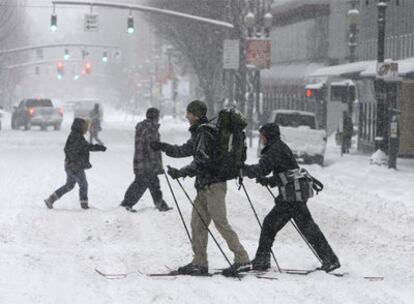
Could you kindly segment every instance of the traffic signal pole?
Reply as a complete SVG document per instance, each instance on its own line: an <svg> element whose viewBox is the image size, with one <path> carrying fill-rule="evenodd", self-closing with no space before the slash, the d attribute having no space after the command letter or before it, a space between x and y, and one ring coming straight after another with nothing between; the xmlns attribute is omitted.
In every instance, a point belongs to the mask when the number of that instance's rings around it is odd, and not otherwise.
<svg viewBox="0 0 414 304"><path fill-rule="evenodd" d="M232 29L233 25L230 23L208 18L198 16L175 11L157 8L148 6L140 5L132 5L116 3L104 2L99 2L65 1L57 0L52 2L53 5L66 5L77 6L100 7L128 10L131 11L140 11L155 14L178 18L190 19L198 22L202 22L221 27Z"/></svg>

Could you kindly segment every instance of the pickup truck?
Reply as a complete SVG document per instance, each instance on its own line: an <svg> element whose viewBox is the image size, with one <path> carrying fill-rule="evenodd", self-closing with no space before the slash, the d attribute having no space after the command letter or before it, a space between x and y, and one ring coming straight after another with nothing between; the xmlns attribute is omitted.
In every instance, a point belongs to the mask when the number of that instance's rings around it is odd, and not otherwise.
<svg viewBox="0 0 414 304"><path fill-rule="evenodd" d="M12 116L11 121L11 129L19 129L23 126L25 130L30 130L32 126L40 126L41 130L46 130L48 126L53 126L55 130L60 130L63 119L63 109L55 107L50 99L32 98L34 99L24 99L20 102L18 106L13 108Z"/></svg>
<svg viewBox="0 0 414 304"><path fill-rule="evenodd" d="M288 144L299 163L316 163L322 166L324 162L324 158L327 141L326 136L326 131L323 129L318 129L318 126L315 114L310 112L291 110L273 110L269 119L270 122L279 124L282 140Z"/></svg>

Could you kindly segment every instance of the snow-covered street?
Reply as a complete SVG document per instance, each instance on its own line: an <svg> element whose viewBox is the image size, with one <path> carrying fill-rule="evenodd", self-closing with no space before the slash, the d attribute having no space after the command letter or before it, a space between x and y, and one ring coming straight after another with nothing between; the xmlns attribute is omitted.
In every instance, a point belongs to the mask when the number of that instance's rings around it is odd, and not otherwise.
<svg viewBox="0 0 414 304"><path fill-rule="evenodd" d="M91 210L80 210L77 188L57 202L54 210L48 210L43 201L49 194L64 183L63 148L70 126L70 116L66 117L61 131L14 131L10 130L9 116L3 119L3 129L0 133L0 303L29 303L33 304L58 303L245 303L337 303L390 304L411 303L414 298L414 160L399 160L399 172L391 171L386 168L369 165L369 156L355 153L341 157L331 138L328 144L325 167L307 166L308 170L325 184L324 192L308 202L310 210L341 261L341 271L350 274L341 278L318 272L306 276L279 274L277 280L267 280L248 277L239 280L216 276L212 278L192 277L149 278L146 274L167 271L166 267L175 268L190 262L192 255L190 246L164 177L160 177L165 200L175 209L166 213L157 212L148 192L135 207L139 212L133 215L118 207L128 186L133 179L132 163L135 120L118 115L108 115L103 126L102 139L108 148L106 153L91 153L92 169L87 171ZM235 181L228 183L227 205L230 220L252 259L254 257L260 230L243 192L238 190ZM310 269L320 265L292 226L288 224L277 237L273 248L282 268ZM187 123L166 117L161 122L162 141L181 143L188 138ZM272 207L273 203L268 192L253 181L245 181L261 220ZM228 266L210 238L209 247L209 261L211 270ZM190 219L191 206L174 180L173 186L187 223ZM95 272L95 268L107 273L130 273L124 280L107 280ZM177 167L189 163L189 158L180 160L164 157L164 163ZM191 196L195 196L192 179L185 179L184 184ZM248 163L256 162L256 149L250 149ZM211 226L227 254L232 256L215 229ZM381 281L365 280L363 276L384 277Z"/></svg>

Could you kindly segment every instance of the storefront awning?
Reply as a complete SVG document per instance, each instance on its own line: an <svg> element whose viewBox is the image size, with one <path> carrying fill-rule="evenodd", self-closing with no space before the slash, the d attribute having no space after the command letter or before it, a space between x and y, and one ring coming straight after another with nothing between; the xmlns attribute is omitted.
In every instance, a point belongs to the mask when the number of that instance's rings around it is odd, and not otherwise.
<svg viewBox="0 0 414 304"><path fill-rule="evenodd" d="M322 63L311 63L307 63L285 64L273 65L270 69L261 71L261 75L262 83L265 84L291 85L299 84L300 85L304 85L306 80L309 76L312 73L324 66Z"/></svg>

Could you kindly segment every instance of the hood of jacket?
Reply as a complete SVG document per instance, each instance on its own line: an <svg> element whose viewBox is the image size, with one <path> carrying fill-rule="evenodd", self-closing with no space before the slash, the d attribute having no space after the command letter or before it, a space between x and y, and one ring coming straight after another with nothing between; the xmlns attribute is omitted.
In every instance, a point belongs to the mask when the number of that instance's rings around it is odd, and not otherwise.
<svg viewBox="0 0 414 304"><path fill-rule="evenodd" d="M87 122L83 119L79 118L75 118L72 124L71 129L72 131L77 133L84 134L85 126Z"/></svg>

